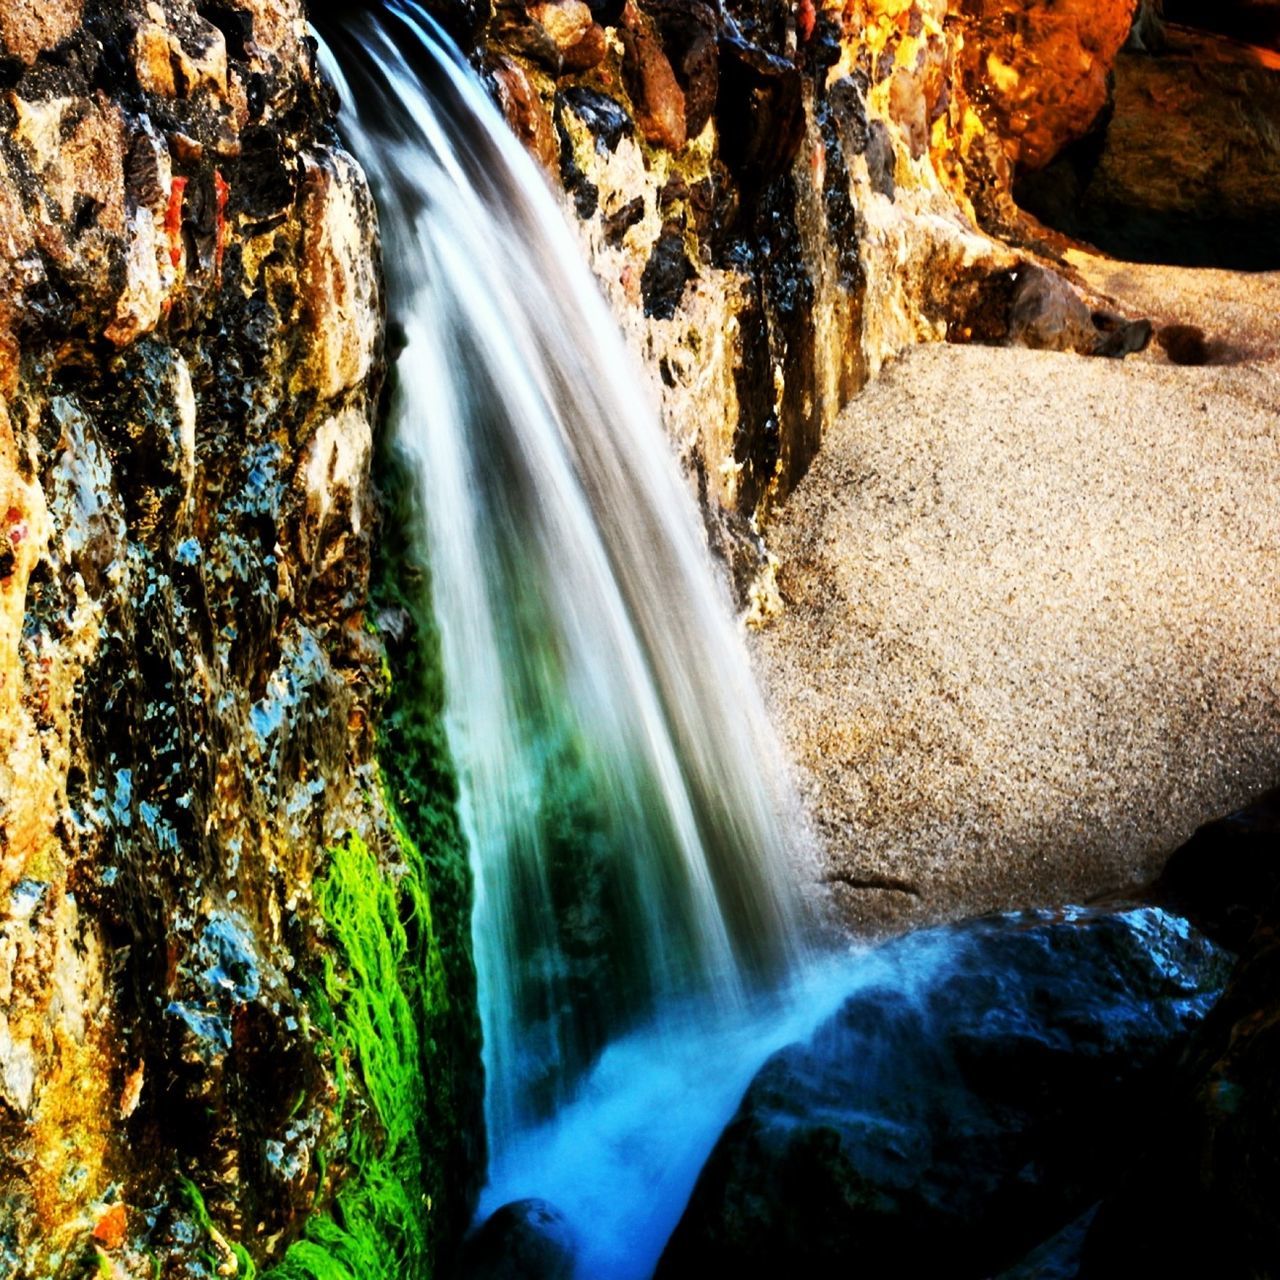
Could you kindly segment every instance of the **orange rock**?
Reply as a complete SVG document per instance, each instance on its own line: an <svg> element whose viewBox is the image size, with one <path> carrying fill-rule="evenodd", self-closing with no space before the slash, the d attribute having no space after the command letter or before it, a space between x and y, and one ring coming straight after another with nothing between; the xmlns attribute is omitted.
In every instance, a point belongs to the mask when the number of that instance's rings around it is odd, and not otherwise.
<svg viewBox="0 0 1280 1280"><path fill-rule="evenodd" d="M124 1240L127 1228L127 1213L123 1203L116 1203L106 1210L93 1229L92 1238L109 1250L119 1248Z"/></svg>
<svg viewBox="0 0 1280 1280"><path fill-rule="evenodd" d="M637 128L647 142L674 152L683 148L687 139L685 97L651 19L629 1L624 11L620 33L625 49L624 76L635 108L634 117Z"/></svg>
<svg viewBox="0 0 1280 1280"><path fill-rule="evenodd" d="M28 65L33 65L40 53L55 47L70 36L80 24L84 0L5 0L0 7L0 38L8 52Z"/></svg>
<svg viewBox="0 0 1280 1280"><path fill-rule="evenodd" d="M1107 101L1109 73L1131 27L1137 0L981 0L973 17L967 17L963 54L966 78L977 99L985 102L996 132L1004 138L1011 160L1034 169L1048 163L1067 143L1085 134Z"/></svg>

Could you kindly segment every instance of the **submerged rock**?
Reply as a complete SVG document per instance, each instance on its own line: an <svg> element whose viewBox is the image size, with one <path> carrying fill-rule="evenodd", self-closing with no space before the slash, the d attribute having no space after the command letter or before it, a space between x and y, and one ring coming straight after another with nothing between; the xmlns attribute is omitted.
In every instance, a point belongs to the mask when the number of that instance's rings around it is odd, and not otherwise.
<svg viewBox="0 0 1280 1280"><path fill-rule="evenodd" d="M860 1276L990 1276L1081 1215L1131 1162L1149 1119L1149 1072L1167 1062L1205 1015L1226 978L1230 958L1184 920L1155 908L1102 912L1072 909L991 917L900 939L871 954L874 975L809 1041L780 1051L761 1069L705 1167L657 1274L665 1279L723 1273L842 1276L856 1258Z"/></svg>

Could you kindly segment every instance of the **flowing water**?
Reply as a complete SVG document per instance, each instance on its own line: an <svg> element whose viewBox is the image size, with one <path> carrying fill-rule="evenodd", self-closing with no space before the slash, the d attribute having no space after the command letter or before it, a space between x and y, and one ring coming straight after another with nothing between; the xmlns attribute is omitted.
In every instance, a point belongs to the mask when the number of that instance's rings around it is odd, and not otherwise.
<svg viewBox="0 0 1280 1280"><path fill-rule="evenodd" d="M339 43L344 130L370 177L379 203L390 311L403 334L389 431L418 488L426 549L447 687L446 726L458 770L476 887L473 933L484 1035L492 1207L510 1192L549 1194L551 1152L586 1181L583 1159L678 1178L661 1222L610 1224L614 1249L632 1260L591 1274L640 1274L658 1237L750 1074L786 1024L779 995L805 967L808 949L785 775L722 588L710 565L696 510L643 385L550 188L455 51L414 4L392 0L378 17L353 18ZM641 1134L665 1099L679 1101L698 1074L715 1098L664 1143ZM617 1157L646 1140L660 1151Z"/></svg>

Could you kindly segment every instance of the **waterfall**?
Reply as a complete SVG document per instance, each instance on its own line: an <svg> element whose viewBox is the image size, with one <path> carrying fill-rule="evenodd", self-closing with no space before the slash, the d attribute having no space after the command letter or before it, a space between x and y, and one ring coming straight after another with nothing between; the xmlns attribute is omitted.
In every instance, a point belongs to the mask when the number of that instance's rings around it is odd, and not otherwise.
<svg viewBox="0 0 1280 1280"><path fill-rule="evenodd" d="M806 948L785 773L721 583L712 570L696 509L644 386L555 197L455 49L413 2L392 0L379 15L352 18L340 39L341 67L327 59L343 100L343 129L372 181L380 214L390 313L402 332L389 427L395 449L418 487L425 549L446 679L446 726L458 773L476 886L473 927L487 1078L486 1114L495 1168L530 1129L569 1104L602 1051L644 1027L670 1030L735 1014L795 972Z"/></svg>

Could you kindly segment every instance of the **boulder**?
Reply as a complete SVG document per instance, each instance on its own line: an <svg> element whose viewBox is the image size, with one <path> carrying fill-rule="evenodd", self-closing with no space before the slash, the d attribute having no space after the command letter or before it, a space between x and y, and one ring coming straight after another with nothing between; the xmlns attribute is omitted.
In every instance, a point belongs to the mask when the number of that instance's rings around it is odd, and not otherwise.
<svg viewBox="0 0 1280 1280"><path fill-rule="evenodd" d="M1099 127L1040 173L1022 175L1014 190L1019 204L1055 228L1125 260L1264 271L1280 266L1280 147L1276 146L1275 122L1280 114L1280 58L1213 36L1168 26L1159 55L1123 51L1115 65L1113 110Z"/></svg>
<svg viewBox="0 0 1280 1280"><path fill-rule="evenodd" d="M532 1198L513 1202L499 1208L485 1221L468 1241L464 1251L462 1273L466 1280L571 1280L574 1270L576 1247L569 1224L560 1210L545 1200Z"/></svg>
<svg viewBox="0 0 1280 1280"><path fill-rule="evenodd" d="M981 1278L1012 1264L1078 1217L1113 1185L1150 1126L1151 1072L1167 1067L1219 993L1230 965L1226 953L1180 918L1151 907L1103 912L1071 908L993 917L897 939L867 957L869 976L809 1041L781 1050L761 1069L708 1162L657 1271L662 1280L713 1274L845 1275L856 1258L860 1277L944 1274Z"/></svg>

